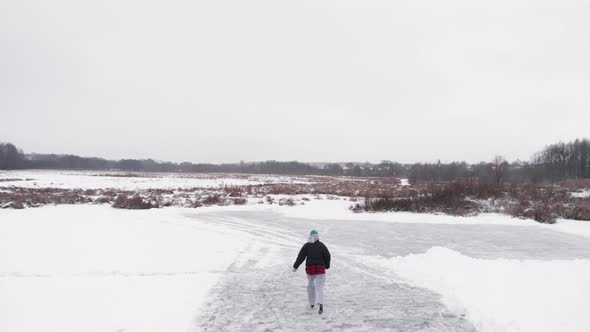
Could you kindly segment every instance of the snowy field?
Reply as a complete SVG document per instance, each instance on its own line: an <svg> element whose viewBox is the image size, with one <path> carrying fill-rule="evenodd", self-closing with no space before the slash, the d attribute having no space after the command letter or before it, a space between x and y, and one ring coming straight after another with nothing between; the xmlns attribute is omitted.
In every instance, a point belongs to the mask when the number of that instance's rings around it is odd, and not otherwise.
<svg viewBox="0 0 590 332"><path fill-rule="evenodd" d="M590 293L590 229L587 223L561 220L553 226L496 215L465 217L403 213L356 214L349 211L350 202L344 199L331 200L314 200L294 207L273 205L217 206L194 209L170 208L135 211L114 209L107 205L65 205L0 211L0 331L22 332L37 331L138 331L301 331L305 330L364 331L587 331L590 321L585 309ZM321 238L332 251L333 262L327 276L325 313L321 316L307 309L304 271L292 272L290 267L311 228L319 230ZM132 180L147 181L147 186L153 186L149 178L112 178L113 183L129 187ZM52 179L49 172L36 180L72 186L72 179ZM76 179L76 185L94 187L94 178L104 181L103 177L89 176Z"/></svg>
<svg viewBox="0 0 590 332"><path fill-rule="evenodd" d="M231 230L222 230L205 224L189 222L177 211L169 210L134 211L117 210L106 206L58 206L35 209L15 210L1 210L0 218L0 331L185 331L207 291L231 262L244 243L242 236Z"/></svg>
<svg viewBox="0 0 590 332"><path fill-rule="evenodd" d="M0 171L0 188L20 187L25 188L98 189L139 190L152 189L176 189L205 188L216 188L225 186L254 185L268 183L300 183L305 181L295 178L258 175L244 176L215 175L207 174L163 173L148 173L72 171L25 170L27 171ZM125 176L132 173L137 176Z"/></svg>

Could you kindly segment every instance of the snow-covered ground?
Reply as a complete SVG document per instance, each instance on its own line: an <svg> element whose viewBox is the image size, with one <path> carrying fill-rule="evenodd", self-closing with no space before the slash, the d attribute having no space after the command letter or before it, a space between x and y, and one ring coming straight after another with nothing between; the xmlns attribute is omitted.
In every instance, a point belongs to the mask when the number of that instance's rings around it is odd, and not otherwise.
<svg viewBox="0 0 590 332"><path fill-rule="evenodd" d="M572 193L571 194L572 197L581 198L586 198L590 197L590 189L585 189Z"/></svg>
<svg viewBox="0 0 590 332"><path fill-rule="evenodd" d="M174 208L134 211L114 209L107 205L65 205L0 211L0 331L22 332L37 331L212 331L373 330L406 331L587 331L590 321L584 310L590 290L590 223L562 220L552 226L495 214L466 217L404 213L353 213L348 209L355 202L334 196L277 196L276 200L292 197L305 205L287 206L256 204L259 199L251 199L250 205L214 206L194 209ZM177 178L173 176L156 178L102 177L93 173L35 172L0 172L0 178L36 178L32 181L1 181L0 186L23 185L94 189L113 187L122 189L203 187L261 182L299 181L293 178ZM333 254L333 264L327 275L325 314L321 316L306 309L305 278L303 270L293 273L290 268L310 229L317 229Z"/></svg>
<svg viewBox="0 0 590 332"><path fill-rule="evenodd" d="M125 211L103 206L79 206L47 207L36 209L0 210L0 331L142 331L186 331L209 289L246 244L245 239L234 231L188 220L175 210Z"/></svg>
<svg viewBox="0 0 590 332"><path fill-rule="evenodd" d="M562 327L569 331L585 331L590 321L582 311L590 290L585 281L590 277L590 239L548 229L535 223L525 223L496 215L454 219L446 216L399 214L355 214L342 208L349 203L339 200L322 200L295 207L258 205L188 209L173 208L143 211L125 211L103 206L59 206L34 209L0 211L0 313L0 331L108 331L303 330L318 327L336 330L357 330L484 331L554 331ZM328 271L326 313L322 316L306 310L304 272L291 272L289 268L308 231L317 228L334 255L333 268Z"/></svg>
<svg viewBox="0 0 590 332"><path fill-rule="evenodd" d="M584 304L590 294L590 263L590 259L558 260L528 259L524 260L506 259L477 259L443 247L435 247L422 254L414 254L386 259L381 258L369 260L375 264L406 280L412 285L429 289L442 295L443 301L452 312L464 312L466 318L473 322L478 331L586 331L589 325Z"/></svg>
<svg viewBox="0 0 590 332"><path fill-rule="evenodd" d="M254 185L268 183L304 183L305 181L299 178L256 175L235 177L229 176L221 176L209 177L205 174L163 173L151 173L147 176L111 176L118 173L82 171L62 171L29 170L25 171L0 171L0 188L17 187L27 188L92 189L142 190L147 189L165 189L216 188L225 186L248 185Z"/></svg>

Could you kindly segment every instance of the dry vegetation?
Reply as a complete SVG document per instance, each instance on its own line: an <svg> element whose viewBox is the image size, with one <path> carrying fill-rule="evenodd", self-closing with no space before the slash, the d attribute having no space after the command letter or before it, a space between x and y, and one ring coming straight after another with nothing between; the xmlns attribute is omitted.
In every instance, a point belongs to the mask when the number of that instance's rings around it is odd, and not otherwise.
<svg viewBox="0 0 590 332"><path fill-rule="evenodd" d="M119 194L113 202L112 206L116 208L127 209L145 209L158 208L159 206L158 202L148 200L138 195L128 196L123 194Z"/></svg>
<svg viewBox="0 0 590 332"><path fill-rule="evenodd" d="M0 182L9 182L20 181L24 181L24 179L16 178L2 178L1 180L0 178Z"/></svg>
<svg viewBox="0 0 590 332"><path fill-rule="evenodd" d="M576 198L571 196L571 191L564 187L555 185L542 185L507 183L498 184L482 183L477 181L463 180L444 183L424 183L419 185L407 196L373 198L366 199L364 203L356 204L353 209L357 211L404 211L426 213L444 213L463 216L474 215L484 212L490 212L505 213L514 217L532 219L544 223L553 223L559 218L582 220L590 220L590 198Z"/></svg>
<svg viewBox="0 0 590 332"><path fill-rule="evenodd" d="M298 178L299 182L281 183L271 183L237 186L221 186L217 188L202 188L152 189L137 191L110 189L85 190L81 189L9 187L0 191L0 208L29 207L37 207L45 205L74 204L109 204L114 207L132 209L165 207L170 206L197 207L215 205L242 205L248 203L248 197L260 199L269 204L296 205L295 199L275 199L271 196L280 195L330 195L352 197L388 197L401 194L405 192L399 188L399 179L389 178L363 178L311 176ZM142 177L157 177L163 174L140 173L105 173L97 176ZM213 179L228 175L215 174L206 176L202 174L196 174L195 177ZM237 175L238 178L246 179L247 175Z"/></svg>
<svg viewBox="0 0 590 332"><path fill-rule="evenodd" d="M572 196L572 192L590 187L590 180L569 180L550 185L538 185L519 183L503 183L497 184L468 179L449 182L421 182L408 186L402 186L397 178L370 178L309 176L296 179L303 181L235 186L221 186L217 188L153 189L134 191L107 189L92 190L45 188L25 188L15 187L5 188L0 191L0 208L20 208L62 204L108 204L116 208L131 209L147 209L173 206L194 208L216 205L245 205L252 199L251 203L284 205L289 206L303 204L311 199L346 197L351 201L351 207L355 212L404 211L424 213L442 213L465 216L488 212L504 213L521 218L528 218L549 224L559 218L590 220L590 198L579 198ZM124 177L132 176L145 177L157 175L146 173L123 173L116 175ZM214 178L222 175L208 175ZM206 177L199 173L200 178ZM238 177L246 178L245 174Z"/></svg>

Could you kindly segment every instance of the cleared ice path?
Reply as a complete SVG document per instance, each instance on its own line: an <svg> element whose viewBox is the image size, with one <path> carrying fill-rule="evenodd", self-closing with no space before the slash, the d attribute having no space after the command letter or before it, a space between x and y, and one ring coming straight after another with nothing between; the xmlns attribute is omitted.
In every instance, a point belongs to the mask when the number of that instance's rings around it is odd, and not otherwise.
<svg viewBox="0 0 590 332"><path fill-rule="evenodd" d="M424 252L433 246L444 246L474 257L497 258L528 258L543 259L590 258L590 240L541 228L491 225L437 225L384 223L380 222L290 219L280 215L266 212L205 213L187 216L199 222L205 222L241 231L251 238L251 246L242 252L224 275L221 282L211 291L208 302L195 320L194 330L217 331L300 331L304 330L325 331L351 330L358 331L475 331L474 327L458 313L451 312L441 303L439 295L428 290L409 286L363 262L362 258L371 255L387 257ZM312 228L318 229L322 240L329 246L333 256L332 268L327 273L325 314L321 316L307 308L305 274L303 267L294 274L290 268L300 247L304 243L306 234Z"/></svg>

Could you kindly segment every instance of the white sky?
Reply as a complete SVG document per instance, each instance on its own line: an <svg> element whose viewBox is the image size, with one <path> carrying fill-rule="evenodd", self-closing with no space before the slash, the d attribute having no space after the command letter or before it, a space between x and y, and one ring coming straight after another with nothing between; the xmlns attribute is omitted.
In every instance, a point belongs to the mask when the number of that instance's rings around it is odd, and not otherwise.
<svg viewBox="0 0 590 332"><path fill-rule="evenodd" d="M507 0L491 1L456 0L358 1L278 1L113 0L85 1L9 0L0 2L0 141L11 141L28 152L65 153L112 158L153 158L163 160L205 162L235 162L241 160L362 161L396 160L401 162L469 160L488 160L497 154L525 160L546 144L590 135L590 1Z"/></svg>

